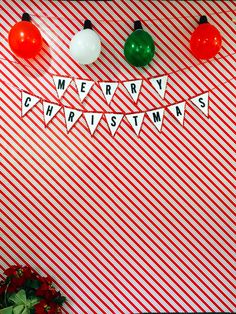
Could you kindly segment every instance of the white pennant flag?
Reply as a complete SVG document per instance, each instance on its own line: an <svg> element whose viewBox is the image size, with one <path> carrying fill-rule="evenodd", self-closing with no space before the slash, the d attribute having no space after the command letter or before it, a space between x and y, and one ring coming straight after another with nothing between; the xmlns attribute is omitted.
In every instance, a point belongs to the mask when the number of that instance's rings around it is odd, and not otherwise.
<svg viewBox="0 0 236 314"><path fill-rule="evenodd" d="M59 99L61 99L71 82L72 80L73 79L69 77L57 76L53 76L53 78L57 93Z"/></svg>
<svg viewBox="0 0 236 314"><path fill-rule="evenodd" d="M31 109L40 101L40 98L32 95L23 91L22 90L21 101L21 113L22 117Z"/></svg>
<svg viewBox="0 0 236 314"><path fill-rule="evenodd" d="M111 101L118 86L118 82L100 82L100 85L104 96L108 104L110 104Z"/></svg>
<svg viewBox="0 0 236 314"><path fill-rule="evenodd" d="M138 97L141 89L142 81L143 80L134 80L136 81L131 81L123 82L124 85L128 91L135 103L138 99Z"/></svg>
<svg viewBox="0 0 236 314"><path fill-rule="evenodd" d="M105 114L105 115L109 129L112 135L113 137L120 124L122 120L124 115L122 114L118 114L109 113Z"/></svg>
<svg viewBox="0 0 236 314"><path fill-rule="evenodd" d="M76 110L77 109L73 109L66 107L64 107L65 115L65 119L67 131L68 133L70 130L75 124L78 121L82 114L82 111Z"/></svg>
<svg viewBox="0 0 236 314"><path fill-rule="evenodd" d="M166 75L164 76L158 77L150 79L150 81L153 86L162 99L164 99L167 83L168 76Z"/></svg>
<svg viewBox="0 0 236 314"><path fill-rule="evenodd" d="M185 107L186 102L185 101L183 102L169 106L168 108L170 111L182 126L184 123Z"/></svg>
<svg viewBox="0 0 236 314"><path fill-rule="evenodd" d="M158 130L160 132L161 132L164 116L164 108L159 108L161 109L157 109L150 111L147 112L147 113L149 117L155 126Z"/></svg>
<svg viewBox="0 0 236 314"><path fill-rule="evenodd" d="M189 100L196 106L208 117L209 111L209 102L208 98L209 94L207 91L206 93L202 94L191 99Z"/></svg>
<svg viewBox="0 0 236 314"><path fill-rule="evenodd" d="M139 135L141 127L143 122L144 116L145 113L143 111L142 113L130 114L126 115L127 119L133 128L137 136L138 135Z"/></svg>
<svg viewBox="0 0 236 314"><path fill-rule="evenodd" d="M103 114L101 113L89 112L85 112L87 113L84 113L85 118L91 134L93 135L101 119Z"/></svg>
<svg viewBox="0 0 236 314"><path fill-rule="evenodd" d="M89 92L94 83L94 81L90 81L86 80L75 79L75 82L79 95L81 103L85 98Z"/></svg>
<svg viewBox="0 0 236 314"><path fill-rule="evenodd" d="M56 104L44 101L43 102L43 107L44 117L45 125L47 126L48 124L59 111L62 107Z"/></svg>

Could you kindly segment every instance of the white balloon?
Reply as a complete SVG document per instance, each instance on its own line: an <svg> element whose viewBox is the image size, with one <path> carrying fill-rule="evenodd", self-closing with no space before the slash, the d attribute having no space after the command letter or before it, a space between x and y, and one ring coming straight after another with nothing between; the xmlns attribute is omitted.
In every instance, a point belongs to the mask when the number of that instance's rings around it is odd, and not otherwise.
<svg viewBox="0 0 236 314"><path fill-rule="evenodd" d="M74 35L70 43L70 50L71 56L81 64L90 64L96 61L100 54L101 50L101 42L100 38L97 34L96 32L91 29L87 28L82 30Z"/></svg>

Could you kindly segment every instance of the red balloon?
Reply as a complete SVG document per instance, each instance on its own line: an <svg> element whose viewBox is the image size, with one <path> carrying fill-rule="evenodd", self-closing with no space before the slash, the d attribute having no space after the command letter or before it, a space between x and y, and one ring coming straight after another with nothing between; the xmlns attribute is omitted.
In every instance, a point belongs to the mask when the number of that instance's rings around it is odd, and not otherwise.
<svg viewBox="0 0 236 314"><path fill-rule="evenodd" d="M217 29L217 28L207 22L204 22L198 26L192 34L190 41L190 46L192 53L196 58L201 59L209 59L215 56L219 51L221 47L222 43L222 37L220 33Z"/></svg>
<svg viewBox="0 0 236 314"><path fill-rule="evenodd" d="M42 47L42 37L40 32L36 26L29 21L31 20L24 20L15 24L10 31L8 39L9 44L11 49L16 56L26 59L33 58L38 54Z"/></svg>

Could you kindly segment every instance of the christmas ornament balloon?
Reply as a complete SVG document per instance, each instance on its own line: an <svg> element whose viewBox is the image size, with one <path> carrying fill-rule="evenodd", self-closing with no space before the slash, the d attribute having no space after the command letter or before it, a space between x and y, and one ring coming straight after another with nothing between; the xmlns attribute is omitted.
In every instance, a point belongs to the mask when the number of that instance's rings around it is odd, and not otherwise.
<svg viewBox="0 0 236 314"><path fill-rule="evenodd" d="M148 65L150 63L154 56L155 51L155 47L154 42L150 34L143 30L142 26L140 21L135 21L134 24L134 30L133 32L127 39L124 46L124 54L127 61L132 65L136 67L140 67Z"/></svg>
<svg viewBox="0 0 236 314"><path fill-rule="evenodd" d="M41 34L39 30L35 25L30 22L31 19L29 13L24 13L22 16L22 20L14 25L11 29L9 33L8 39L9 45L13 53L18 57L26 59L34 58L38 54L42 47L42 38Z"/></svg>
<svg viewBox="0 0 236 314"><path fill-rule="evenodd" d="M75 34L70 43L70 48L69 46L71 56L81 64L83 65L90 64L96 61L98 58L100 54L101 50L101 42L100 38L95 31L92 30L92 24L90 20L86 20L84 23L84 29L79 32Z"/></svg>
<svg viewBox="0 0 236 314"><path fill-rule="evenodd" d="M207 18L206 16L201 16L200 18L199 25L192 34L190 41L190 48L192 53L196 58L200 59L204 59L206 60L214 57L219 51L221 47L222 43L222 37L220 33L215 26L212 25L208 23Z"/></svg>

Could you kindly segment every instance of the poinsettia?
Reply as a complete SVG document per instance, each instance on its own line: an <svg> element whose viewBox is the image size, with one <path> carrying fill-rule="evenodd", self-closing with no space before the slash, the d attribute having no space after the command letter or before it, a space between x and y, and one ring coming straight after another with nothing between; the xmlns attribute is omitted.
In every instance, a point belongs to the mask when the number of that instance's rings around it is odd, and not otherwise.
<svg viewBox="0 0 236 314"><path fill-rule="evenodd" d="M54 314L61 313L61 307L65 301L65 297L61 295L60 291L57 291L53 285L52 278L48 276L44 277L41 276L28 266L14 265L5 270L4 273L7 276L5 280L0 282L0 314Z"/></svg>

